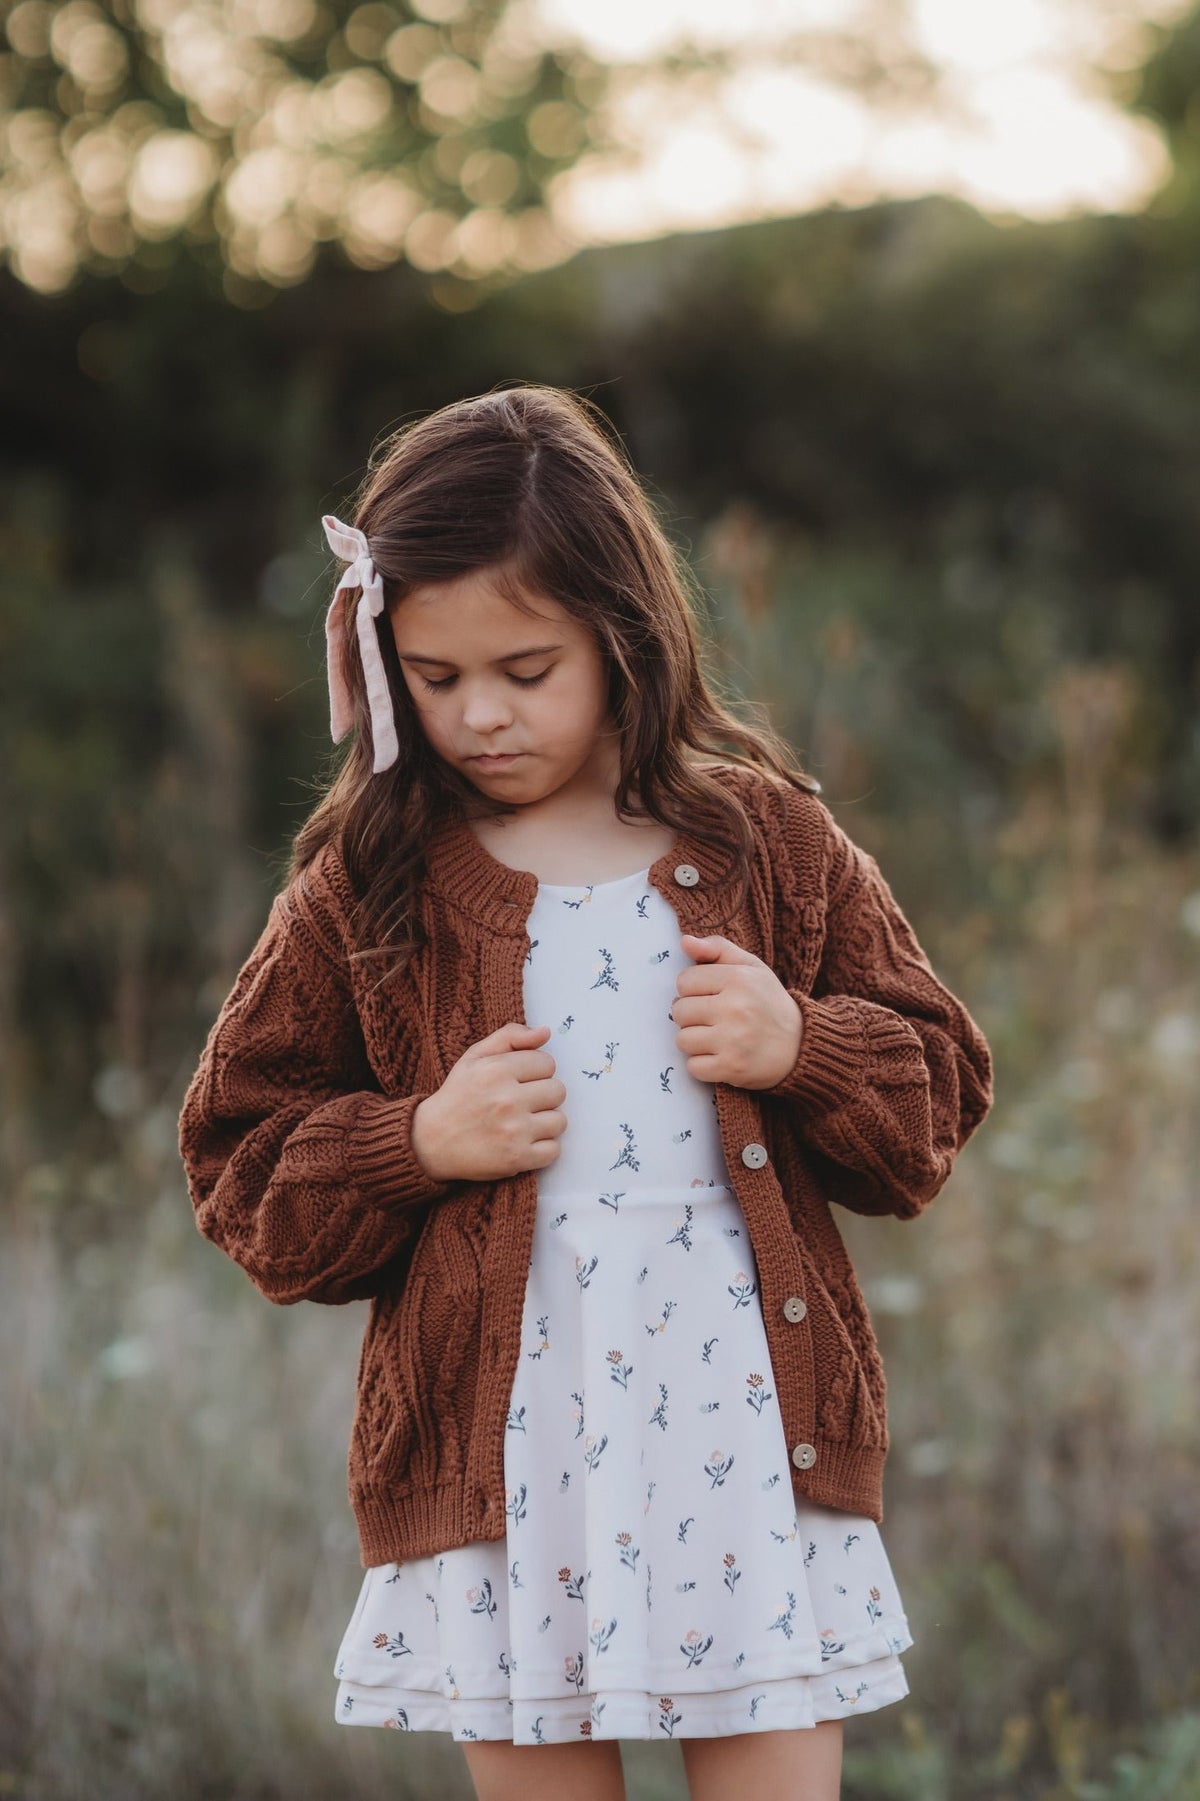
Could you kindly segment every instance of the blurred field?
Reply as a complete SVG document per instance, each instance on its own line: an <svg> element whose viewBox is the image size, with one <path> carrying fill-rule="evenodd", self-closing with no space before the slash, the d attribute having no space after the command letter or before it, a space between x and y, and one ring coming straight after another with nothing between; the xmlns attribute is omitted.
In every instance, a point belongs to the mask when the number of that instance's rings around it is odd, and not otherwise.
<svg viewBox="0 0 1200 1801"><path fill-rule="evenodd" d="M996 1106L928 1213L913 1224L839 1216L878 1327L891 1387L884 1537L913 1630L908 1700L847 1725L844 1801L1200 1801L1200 1233L1200 527L1200 112L1200 7L1109 72L1126 106L1160 132L1172 173L1146 210L1030 223L934 194L572 253L551 223L554 182L605 139L609 72L576 46L532 40L507 0L158 5L24 0L6 9L0 73L0 415L0 731L0 1801L471 1801L460 1749L445 1737L344 1729L333 1720L334 1654L362 1578L344 1474L363 1307L274 1309L196 1232L176 1146L177 1111L207 1030L266 915L280 862L330 758L321 620L332 582L318 519L353 490L373 445L412 414L513 379L574 386L608 413L697 579L698 627L712 679L732 706L765 710L854 838L874 853L939 972L979 1020L996 1054ZM631 1801L683 1801L678 1745L626 1745ZM920 73L885 30L865 61L819 33L795 52L832 55L850 82Z"/></svg>
<svg viewBox="0 0 1200 1801"><path fill-rule="evenodd" d="M839 1216L878 1325L890 1380L891 1437L884 1533L917 1640L905 1659L911 1698L847 1727L846 1798L1105 1800L1200 1794L1200 1666L1194 1616L1200 1542L1197 1510L1197 1077L1200 1057L1200 860L1105 827L1077 843L1061 788L1001 821L991 842L993 902L942 919L910 909L936 966L973 1007L997 1054L997 1107L929 1213L912 1225ZM87 1166L69 1152L33 1169L5 1220L0 1272L1 1795L74 1798L467 1796L457 1746L426 1733L407 1742L334 1724L332 1659L361 1578L343 1470L362 1310L271 1307L196 1234L174 1151L172 1096L128 1124L125 1154ZM628 1747L632 1796L683 1796L676 1747ZM889 878L907 904L904 857L889 856Z"/></svg>

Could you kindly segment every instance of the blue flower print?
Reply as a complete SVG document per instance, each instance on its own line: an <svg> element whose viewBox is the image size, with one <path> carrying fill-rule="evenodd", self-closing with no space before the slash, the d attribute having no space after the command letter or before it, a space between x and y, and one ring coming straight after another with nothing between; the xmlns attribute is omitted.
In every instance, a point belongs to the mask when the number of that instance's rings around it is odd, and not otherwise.
<svg viewBox="0 0 1200 1801"><path fill-rule="evenodd" d="M526 1516L526 1509L527 1485L522 1482L515 1491L508 1491L506 1498L506 1514L511 1517L515 1527Z"/></svg>
<svg viewBox="0 0 1200 1801"><path fill-rule="evenodd" d="M620 1041L607 1041L605 1048L605 1060L599 1068L593 1069L583 1068L581 1073L592 1080L598 1080L604 1075L610 1073L613 1067L615 1051Z"/></svg>
<svg viewBox="0 0 1200 1801"><path fill-rule="evenodd" d="M868 1684L864 1681L860 1681L852 1694L846 1693L839 1686L834 1689L839 1701L847 1705L854 1705L868 1690Z"/></svg>
<svg viewBox="0 0 1200 1801"><path fill-rule="evenodd" d="M621 1122L620 1129L625 1138L625 1143L617 1158L609 1167L613 1169L624 1167L628 1167L636 1171L641 1168L640 1162L634 1153L634 1149L636 1141L633 1129L627 1122Z"/></svg>
<svg viewBox="0 0 1200 1801"><path fill-rule="evenodd" d="M600 1618L594 1618L591 1623L591 1631L589 1637L589 1642L598 1653L605 1651L617 1625L616 1617L610 1619L606 1626Z"/></svg>
<svg viewBox="0 0 1200 1801"><path fill-rule="evenodd" d="M670 1065L663 1070L659 1072L660 1091L664 1093L672 1093L670 1085L670 1076L674 1066Z"/></svg>
<svg viewBox="0 0 1200 1801"><path fill-rule="evenodd" d="M831 1657L844 1651L845 1645L830 1628L820 1630L821 1653L823 1662L828 1661Z"/></svg>
<svg viewBox="0 0 1200 1801"><path fill-rule="evenodd" d="M727 1292L733 1296L735 1308L749 1305L751 1300L757 1291L756 1285L746 1272L739 1270L735 1275L733 1281L727 1287Z"/></svg>
<svg viewBox="0 0 1200 1801"><path fill-rule="evenodd" d="M526 1407L522 1405L516 1409L509 1408L507 1418L506 1429L513 1430L526 1431L524 1420Z"/></svg>
<svg viewBox="0 0 1200 1801"><path fill-rule="evenodd" d="M724 1572L724 1582L729 1592L733 1594L736 1583L740 1578L741 1572L737 1567L735 1554L729 1551L723 1558Z"/></svg>
<svg viewBox="0 0 1200 1801"><path fill-rule="evenodd" d="M596 1468L608 1442L608 1434L602 1434L598 1443L592 1435L585 1436L584 1447L584 1454L589 1474Z"/></svg>
<svg viewBox="0 0 1200 1801"><path fill-rule="evenodd" d="M633 1369L633 1365L623 1365L623 1352L619 1349L609 1351L606 1361L610 1364L610 1378L627 1392L628 1384L628 1378Z"/></svg>
<svg viewBox="0 0 1200 1801"><path fill-rule="evenodd" d="M537 1324L540 1335L540 1342L537 1348L528 1352L527 1355L530 1359L539 1360L550 1345L548 1334L548 1315L543 1315L538 1318Z"/></svg>
<svg viewBox="0 0 1200 1801"><path fill-rule="evenodd" d="M683 1244L684 1248L690 1251L692 1247L691 1231L694 1209L690 1203L685 1203L683 1220L677 1219L675 1232L664 1241L669 1244L678 1242Z"/></svg>
<svg viewBox="0 0 1200 1801"><path fill-rule="evenodd" d="M660 1335L664 1333L668 1320L678 1304L673 1300L668 1300L662 1308L659 1323L645 1325L645 1331L650 1336Z"/></svg>
<svg viewBox="0 0 1200 1801"><path fill-rule="evenodd" d="M497 1611L497 1604L493 1597L491 1580L484 1576L480 1585L471 1587L466 1593L471 1613L486 1613L493 1617Z"/></svg>
<svg viewBox="0 0 1200 1801"><path fill-rule="evenodd" d="M384 1633L377 1634L373 1641L376 1648L381 1651L386 1650L391 1657L396 1658L406 1655L413 1655L412 1647L408 1646L404 1641L404 1636L403 1632L398 1632L390 1637Z"/></svg>
<svg viewBox="0 0 1200 1801"><path fill-rule="evenodd" d="M667 1430L666 1410L668 1395L668 1391L665 1384L659 1381L658 1385L660 1396L660 1401L652 1414L648 1423L658 1424L663 1430Z"/></svg>
<svg viewBox="0 0 1200 1801"><path fill-rule="evenodd" d="M573 1684L577 1692L581 1691L584 1678L584 1671L585 1665L584 1654L581 1649L574 1657L569 1657L564 1660L565 1673L567 1681Z"/></svg>
<svg viewBox="0 0 1200 1801"><path fill-rule="evenodd" d="M625 1191L618 1191L614 1193L601 1194L598 1198L601 1205L609 1206L615 1214L619 1211L618 1203Z"/></svg>
<svg viewBox="0 0 1200 1801"><path fill-rule="evenodd" d="M637 1560L640 1554L640 1549L632 1544L631 1534L626 1530L616 1535L615 1542L618 1547L619 1561L624 1565L632 1570L636 1570Z"/></svg>
<svg viewBox="0 0 1200 1801"><path fill-rule="evenodd" d="M767 1630L780 1629L783 1633L784 1637L790 1640L793 1634L793 1624L796 1605L796 1595L791 1591L787 1591L787 1605L778 1607L776 1617Z"/></svg>
<svg viewBox="0 0 1200 1801"><path fill-rule="evenodd" d="M720 1341L715 1337L705 1341L702 1352L702 1358L705 1363L711 1363L711 1352L714 1345Z"/></svg>
<svg viewBox="0 0 1200 1801"><path fill-rule="evenodd" d="M694 1523L695 1516L688 1516L687 1518L680 1521L677 1530L677 1537L680 1543L687 1543L687 1532L690 1525Z"/></svg>
<svg viewBox="0 0 1200 1801"><path fill-rule="evenodd" d="M704 1465L705 1472L710 1475L712 1488L723 1486L725 1478L734 1462L734 1456L731 1452L727 1458L720 1449L713 1451L710 1455L710 1461Z"/></svg>
<svg viewBox="0 0 1200 1801"><path fill-rule="evenodd" d="M693 1628L686 1633L679 1647L686 1657L686 1668L697 1667L702 1661L704 1656L712 1646L714 1640L711 1634L702 1641L700 1632Z"/></svg>
<svg viewBox="0 0 1200 1801"><path fill-rule="evenodd" d="M576 1270L576 1279L581 1290L588 1287L592 1276L598 1265L598 1258L594 1253L588 1261L578 1255L575 1260Z"/></svg>
<svg viewBox="0 0 1200 1801"><path fill-rule="evenodd" d="M591 984L593 989L600 987L609 987L615 991L619 990L619 983L613 972L614 959L612 954L606 947L598 947L602 963L597 969L597 980Z"/></svg>

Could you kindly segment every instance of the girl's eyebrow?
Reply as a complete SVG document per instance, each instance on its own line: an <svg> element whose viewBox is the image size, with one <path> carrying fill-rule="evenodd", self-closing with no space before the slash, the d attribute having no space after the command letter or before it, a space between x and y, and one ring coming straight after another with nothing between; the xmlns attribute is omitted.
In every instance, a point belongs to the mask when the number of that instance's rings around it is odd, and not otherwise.
<svg viewBox="0 0 1200 1801"><path fill-rule="evenodd" d="M493 665L497 665L510 661L548 653L564 647L560 644L548 644L539 646L534 646L504 655L493 660ZM428 656L407 654L399 651L397 653L402 662L433 664L448 667L454 667L452 660Z"/></svg>

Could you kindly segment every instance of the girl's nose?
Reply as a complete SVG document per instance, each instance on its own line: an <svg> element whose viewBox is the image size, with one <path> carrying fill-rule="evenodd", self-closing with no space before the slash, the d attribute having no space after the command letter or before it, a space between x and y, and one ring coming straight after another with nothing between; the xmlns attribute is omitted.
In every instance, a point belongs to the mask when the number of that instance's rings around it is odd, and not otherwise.
<svg viewBox="0 0 1200 1801"><path fill-rule="evenodd" d="M497 703L481 700L465 704L462 716L464 725L480 738L495 730L503 729L511 723L512 716L511 707Z"/></svg>

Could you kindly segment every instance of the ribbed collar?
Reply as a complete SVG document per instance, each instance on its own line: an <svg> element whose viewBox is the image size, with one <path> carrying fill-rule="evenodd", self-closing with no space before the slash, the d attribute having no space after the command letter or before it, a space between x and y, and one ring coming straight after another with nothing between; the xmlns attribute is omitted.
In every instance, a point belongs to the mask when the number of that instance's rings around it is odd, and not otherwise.
<svg viewBox="0 0 1200 1801"><path fill-rule="evenodd" d="M426 853L426 885L494 931L523 934L539 888L535 873L511 868L494 857L464 821L444 824L429 841ZM684 929L701 933L716 929L725 919L725 908L736 879L735 872L723 873L723 854L685 831L677 836L672 848L648 867L648 880L673 905ZM689 866L697 872L700 881L690 886L678 879L676 872Z"/></svg>

